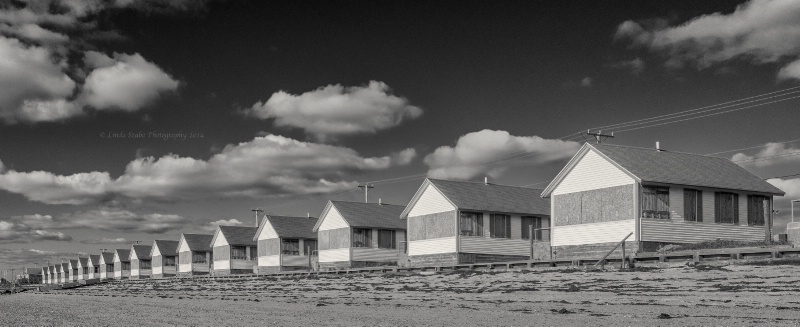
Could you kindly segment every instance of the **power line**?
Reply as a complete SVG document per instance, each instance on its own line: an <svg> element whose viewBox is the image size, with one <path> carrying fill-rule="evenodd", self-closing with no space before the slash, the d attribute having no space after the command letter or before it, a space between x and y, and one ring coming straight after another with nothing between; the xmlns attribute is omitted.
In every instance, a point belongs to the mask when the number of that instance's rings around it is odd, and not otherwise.
<svg viewBox="0 0 800 327"><path fill-rule="evenodd" d="M780 176L765 178L763 179L766 180L779 178L783 179L781 178L791 177L800 176L800 173L797 173L795 174Z"/></svg>
<svg viewBox="0 0 800 327"><path fill-rule="evenodd" d="M713 155L732 152L737 151L749 150L751 149L762 148L766 146L767 145L760 145L758 146L754 146L750 147L731 150L712 153L706 154L709 155ZM800 139L796 139L794 140L779 142L769 142L767 143L778 144L782 144L795 142L800 141Z"/></svg>

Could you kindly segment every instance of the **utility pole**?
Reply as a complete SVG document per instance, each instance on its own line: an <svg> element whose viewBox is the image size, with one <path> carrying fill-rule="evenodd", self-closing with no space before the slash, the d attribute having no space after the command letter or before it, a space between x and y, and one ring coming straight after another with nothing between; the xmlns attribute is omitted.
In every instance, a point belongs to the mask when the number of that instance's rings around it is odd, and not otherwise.
<svg viewBox="0 0 800 327"><path fill-rule="evenodd" d="M255 213L255 219L256 227L259 227L259 224L258 217L261 212L263 212L265 211L261 208L255 208L250 210Z"/></svg>
<svg viewBox="0 0 800 327"><path fill-rule="evenodd" d="M365 183L364 185L358 185L359 188L363 188L365 193L365 203L368 203L368 193L369 189L375 188L373 187L375 186L368 184Z"/></svg>
<svg viewBox="0 0 800 327"><path fill-rule="evenodd" d="M614 138L613 132L610 134L603 134L601 129L597 132L591 132L591 130L587 130L587 131L586 135L593 136L595 139L597 144L600 144L609 138Z"/></svg>

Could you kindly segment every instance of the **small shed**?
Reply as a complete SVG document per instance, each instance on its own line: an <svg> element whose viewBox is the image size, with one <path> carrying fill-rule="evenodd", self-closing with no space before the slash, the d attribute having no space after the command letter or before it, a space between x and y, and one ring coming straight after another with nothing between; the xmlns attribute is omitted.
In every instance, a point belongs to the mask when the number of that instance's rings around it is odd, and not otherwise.
<svg viewBox="0 0 800 327"><path fill-rule="evenodd" d="M115 269L114 261L115 253L113 252L101 252L98 263L100 271L99 276L100 280L114 279L114 275Z"/></svg>
<svg viewBox="0 0 800 327"><path fill-rule="evenodd" d="M311 257L317 250L317 234L312 230L319 219L310 217L295 217L271 215L265 215L254 238L258 243L258 273L264 273L288 270L309 269L311 265Z"/></svg>
<svg viewBox="0 0 800 327"><path fill-rule="evenodd" d="M113 261L114 265L114 279L126 279L130 278L131 268L131 264L130 259L131 249L116 249L114 253Z"/></svg>
<svg viewBox="0 0 800 327"><path fill-rule="evenodd" d="M177 276L209 275L213 268L213 254L211 245L214 235L208 234L194 234L182 233L177 249L179 262Z"/></svg>
<svg viewBox="0 0 800 327"><path fill-rule="evenodd" d="M150 253L152 265L152 278L159 278L172 277L176 276L177 270L176 263L177 265L177 249L179 241L167 240L155 240L152 247L151 253Z"/></svg>
<svg viewBox="0 0 800 327"><path fill-rule="evenodd" d="M226 226L218 226L212 239L211 243L213 254L213 275L219 275L242 274L253 274L257 261L257 242L253 240L258 227Z"/></svg>
<svg viewBox="0 0 800 327"><path fill-rule="evenodd" d="M152 246L148 245L137 245L132 246L130 253L131 270L130 279L145 279L151 277L152 269L152 263L151 258Z"/></svg>

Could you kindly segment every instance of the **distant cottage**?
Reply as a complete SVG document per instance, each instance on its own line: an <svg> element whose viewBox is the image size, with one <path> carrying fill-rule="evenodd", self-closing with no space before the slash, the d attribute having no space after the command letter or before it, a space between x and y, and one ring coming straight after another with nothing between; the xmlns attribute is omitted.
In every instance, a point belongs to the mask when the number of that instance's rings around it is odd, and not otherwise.
<svg viewBox="0 0 800 327"><path fill-rule="evenodd" d="M130 279L146 279L151 277L152 271L152 263L151 258L152 246L146 245L132 245L130 253L130 264L131 266Z"/></svg>
<svg viewBox="0 0 800 327"><path fill-rule="evenodd" d="M99 261L100 259L100 255L89 255L87 262L88 274L87 279L99 279L100 277L100 265Z"/></svg>
<svg viewBox="0 0 800 327"><path fill-rule="evenodd" d="M150 254L152 265L152 278L157 278L174 277L177 273L177 249L179 241L165 240L155 240Z"/></svg>
<svg viewBox="0 0 800 327"><path fill-rule="evenodd" d="M103 252L100 254L99 265L100 271L99 276L100 280L114 279L115 266L114 265L114 259L115 253L109 252Z"/></svg>
<svg viewBox="0 0 800 327"><path fill-rule="evenodd" d="M177 275L182 277L186 276L205 275L209 275L212 270L213 262L213 254L211 244L214 235L196 234L189 234L185 233L181 235L178 246L178 254L179 262Z"/></svg>
<svg viewBox="0 0 800 327"><path fill-rule="evenodd" d="M586 143L543 191L542 196L551 200L552 214L552 245L558 257L595 257L623 239L628 233L634 233L626 242L627 248L640 252L654 251L664 244L692 243L720 239L756 241L771 239L773 195L784 195L782 191L729 160L724 158L646 148Z"/></svg>
<svg viewBox="0 0 800 327"><path fill-rule="evenodd" d="M257 255L257 242L253 240L258 227L226 226L218 226L210 244L213 249L213 275L219 275L242 274L252 274L255 268Z"/></svg>
<svg viewBox="0 0 800 327"><path fill-rule="evenodd" d="M89 279L88 274L89 274L88 263L88 258L84 257L80 257L78 258L77 271L77 280L84 280Z"/></svg>
<svg viewBox="0 0 800 327"><path fill-rule="evenodd" d="M113 259L114 267L114 279L120 280L121 279L129 279L131 270L130 257L131 250L127 249L116 249L114 255Z"/></svg>
<svg viewBox="0 0 800 327"><path fill-rule="evenodd" d="M253 240L258 242L258 273L267 273L287 270L310 269L311 257L317 250L317 234L313 232L313 228L319 219L308 217L294 217L267 215L262 220Z"/></svg>
<svg viewBox="0 0 800 327"><path fill-rule="evenodd" d="M74 282L78 280L78 260L68 260L67 273L66 283L67 282Z"/></svg>

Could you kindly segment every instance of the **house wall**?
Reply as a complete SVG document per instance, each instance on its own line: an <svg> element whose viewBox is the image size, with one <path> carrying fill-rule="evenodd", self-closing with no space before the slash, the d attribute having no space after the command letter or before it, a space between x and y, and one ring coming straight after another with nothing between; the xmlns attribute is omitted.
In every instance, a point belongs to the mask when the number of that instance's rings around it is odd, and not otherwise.
<svg viewBox="0 0 800 327"><path fill-rule="evenodd" d="M435 264L444 260L448 263L457 263L457 221L458 214L457 209L433 185L429 183L409 212L407 218L408 246L408 260L411 265L426 265Z"/></svg>
<svg viewBox="0 0 800 327"><path fill-rule="evenodd" d="M230 245L224 245L222 246L217 246L213 247L214 270L231 270L230 250L231 251Z"/></svg>
<svg viewBox="0 0 800 327"><path fill-rule="evenodd" d="M481 212L483 221L483 236L464 236L458 235L458 253L484 254L518 256L530 257L530 240L526 239L522 239L522 232L521 215L517 214L510 215L511 233L510 238L492 238L490 231L491 212Z"/></svg>
<svg viewBox="0 0 800 327"><path fill-rule="evenodd" d="M598 154L593 150L589 150L563 179L551 194L555 195L571 193L632 184L636 182L633 178L613 164Z"/></svg>
<svg viewBox="0 0 800 327"><path fill-rule="evenodd" d="M431 184L429 184L411 209L408 214L409 217L414 216L423 216L438 213L452 211L456 210L456 207L451 204L441 192L440 192Z"/></svg>
<svg viewBox="0 0 800 327"><path fill-rule="evenodd" d="M351 228L347 227L334 229L324 230L320 229L318 232L318 242L319 262L350 261Z"/></svg>
<svg viewBox="0 0 800 327"><path fill-rule="evenodd" d="M177 271L176 274L186 275L195 274L206 274L210 273L211 268L212 252L205 252L206 256L206 263L192 263L192 250L187 251L179 252L178 257Z"/></svg>

